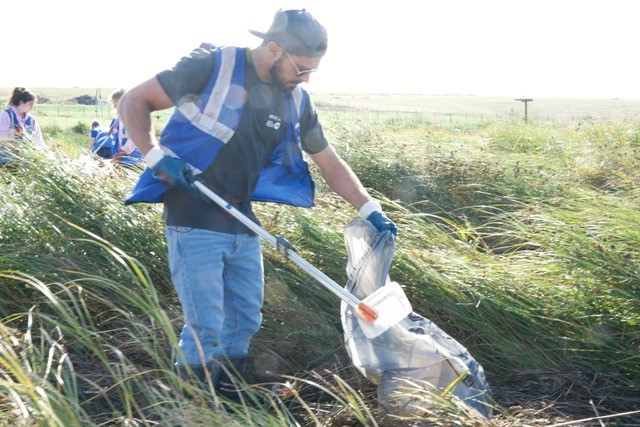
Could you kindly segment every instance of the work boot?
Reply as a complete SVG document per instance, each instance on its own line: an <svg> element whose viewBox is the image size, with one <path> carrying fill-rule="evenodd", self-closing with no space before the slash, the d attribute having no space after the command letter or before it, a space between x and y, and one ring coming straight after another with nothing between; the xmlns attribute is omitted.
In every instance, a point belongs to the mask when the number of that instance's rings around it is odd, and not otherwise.
<svg viewBox="0 0 640 427"><path fill-rule="evenodd" d="M219 381L222 366L215 362L211 362L205 366L199 365L177 365L176 368L178 376L186 382L190 382L195 383L195 385L204 390L210 390L209 381L208 376L215 390Z"/></svg>
<svg viewBox="0 0 640 427"><path fill-rule="evenodd" d="M226 358L219 368L218 382L215 386L216 391L221 395L233 401L240 402L241 384L244 380L243 377L247 360L247 355L244 356Z"/></svg>

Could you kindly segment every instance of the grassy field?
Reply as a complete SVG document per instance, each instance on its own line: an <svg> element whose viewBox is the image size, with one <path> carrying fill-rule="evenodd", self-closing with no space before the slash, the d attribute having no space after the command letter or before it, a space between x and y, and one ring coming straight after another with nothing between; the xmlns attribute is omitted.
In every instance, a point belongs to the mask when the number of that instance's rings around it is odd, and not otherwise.
<svg viewBox="0 0 640 427"><path fill-rule="evenodd" d="M462 95L419 95L314 93L313 98L318 105L327 108L366 110L416 113L442 117L466 115L471 118L477 118L505 120L524 117L524 103L513 98L468 96ZM535 98L528 104L528 119L534 121L582 121L586 119L605 120L640 118L640 100L624 99L573 99Z"/></svg>
<svg viewBox="0 0 640 427"><path fill-rule="evenodd" d="M67 129L79 124L89 126L95 120L99 121L103 126L107 126L116 113L110 102L110 94L120 88L40 88L29 88L41 98L45 98L47 102L41 102L36 105L32 112L42 126L50 127L54 133L63 129ZM74 99L84 96L97 97L101 100L100 105L80 105ZM0 104L6 107L12 88L0 88ZM160 125L170 116L170 110L156 114L154 120Z"/></svg>
<svg viewBox="0 0 640 427"><path fill-rule="evenodd" d="M347 109L376 112L390 112L406 114L416 114L441 120L464 117L473 119L494 120L510 120L524 117L524 103L514 100L520 95L512 98L463 95L425 95L391 94L339 93L315 92L311 91L313 99L318 106L328 110L335 109L342 110ZM640 100L630 99L583 99L541 98L531 97L535 100L528 103L528 119L534 121L561 121L612 120L640 118ZM64 106L69 107L69 100L84 95L95 96L98 89L102 95L102 99L108 101L109 94L118 88L31 88L35 93L50 100L64 115ZM82 111L82 117L89 119L94 116L101 117L108 116L111 112L109 108L98 109L87 106ZM7 95L12 88L0 88L0 102L6 104ZM52 107L45 111L49 117L55 117L56 113ZM46 109L41 105L40 110Z"/></svg>
<svg viewBox="0 0 640 427"><path fill-rule="evenodd" d="M618 426L636 426L640 402L640 120L528 122L519 119L435 121L410 114L369 114L372 105L392 112L409 101L384 102L384 96L363 96L370 106L362 110L347 102L339 107L319 103L323 126L333 144L400 227L390 277L406 289L415 311L434 321L467 348L484 367L495 398L495 416L490 426L599 425L594 416ZM15 166L0 169L0 331L0 424L61 426L114 425L292 425L471 426L479 422L459 409L424 392L424 413L405 420L383 411L376 400L376 387L353 369L345 352L337 299L265 245L266 288L263 326L252 343L246 400L237 406L183 383L172 369L181 317L168 274L160 205L121 205L140 172L85 156L83 118L77 111L70 116L71 127L42 123L50 150L44 153L24 147ZM257 203L256 211L268 232L286 237L300 254L340 284L346 280L343 225L355 216L354 210L327 188L312 166L317 182L317 206L307 209Z"/></svg>

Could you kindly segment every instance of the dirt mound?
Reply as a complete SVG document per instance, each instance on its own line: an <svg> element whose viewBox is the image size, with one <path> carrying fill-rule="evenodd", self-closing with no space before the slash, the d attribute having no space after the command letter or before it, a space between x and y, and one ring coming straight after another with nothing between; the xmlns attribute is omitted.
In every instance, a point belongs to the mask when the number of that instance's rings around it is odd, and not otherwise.
<svg viewBox="0 0 640 427"><path fill-rule="evenodd" d="M83 95L76 97L69 100L67 101L71 103L76 103L82 105L96 105L97 103L97 98L89 95Z"/></svg>

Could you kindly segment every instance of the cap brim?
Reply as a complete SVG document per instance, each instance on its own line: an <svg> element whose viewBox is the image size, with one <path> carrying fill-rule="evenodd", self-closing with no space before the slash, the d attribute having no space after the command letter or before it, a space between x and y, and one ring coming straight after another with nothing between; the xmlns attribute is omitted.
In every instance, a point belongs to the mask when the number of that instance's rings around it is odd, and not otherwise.
<svg viewBox="0 0 640 427"><path fill-rule="evenodd" d="M266 37L266 33L254 30L249 30L250 33L260 38L265 39Z"/></svg>

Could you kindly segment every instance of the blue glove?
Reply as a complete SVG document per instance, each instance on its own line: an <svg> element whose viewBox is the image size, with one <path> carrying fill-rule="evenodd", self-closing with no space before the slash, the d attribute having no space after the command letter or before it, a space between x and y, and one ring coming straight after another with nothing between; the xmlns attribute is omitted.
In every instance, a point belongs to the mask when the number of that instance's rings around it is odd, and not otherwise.
<svg viewBox="0 0 640 427"><path fill-rule="evenodd" d="M192 182L194 178L193 173L191 169L184 160L173 156L165 155L155 164L152 169L154 176L176 188L191 190L193 189Z"/></svg>
<svg viewBox="0 0 640 427"><path fill-rule="evenodd" d="M392 221L381 212L379 211L374 211L367 217L367 221L373 224L379 232L390 231L394 237L397 235L397 228L394 222Z"/></svg>

